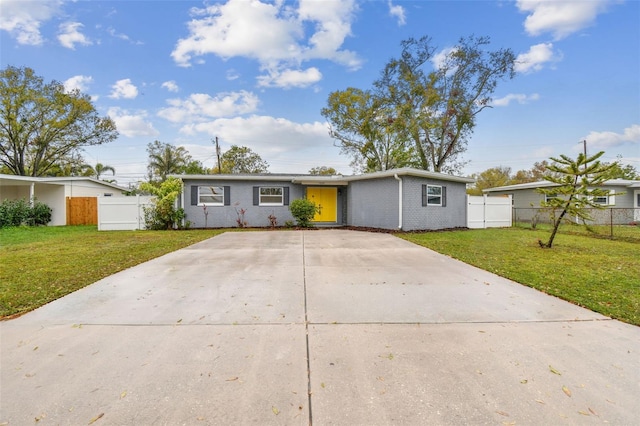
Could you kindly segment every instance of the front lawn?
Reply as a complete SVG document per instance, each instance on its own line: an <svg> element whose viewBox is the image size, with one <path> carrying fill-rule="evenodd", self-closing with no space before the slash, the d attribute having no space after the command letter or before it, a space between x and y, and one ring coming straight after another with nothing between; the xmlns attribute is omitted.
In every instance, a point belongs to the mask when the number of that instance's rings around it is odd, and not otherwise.
<svg viewBox="0 0 640 426"><path fill-rule="evenodd" d="M561 234L557 236L552 249L541 249L537 240L548 238L548 231L517 228L492 229L396 234L400 237L520 283L540 290L603 314L636 325L640 325L640 243L628 241L614 241L586 236Z"/></svg>
<svg viewBox="0 0 640 426"><path fill-rule="evenodd" d="M211 237L225 231L220 230L152 231L98 231L96 226L66 226L62 227L6 228L0 229L0 318L21 314L29 311L117 272Z"/></svg>

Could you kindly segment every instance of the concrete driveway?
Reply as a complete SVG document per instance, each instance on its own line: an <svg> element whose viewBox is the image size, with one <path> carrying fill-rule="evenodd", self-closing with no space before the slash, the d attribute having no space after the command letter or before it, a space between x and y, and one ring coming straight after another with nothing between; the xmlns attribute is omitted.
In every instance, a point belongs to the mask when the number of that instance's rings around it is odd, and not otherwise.
<svg viewBox="0 0 640 426"><path fill-rule="evenodd" d="M640 329L578 307L388 235L341 230L226 233L114 275L19 318L1 323L0 424L5 425L174 425L247 424L314 425L463 424L517 425L605 423L623 425L640 424Z"/></svg>

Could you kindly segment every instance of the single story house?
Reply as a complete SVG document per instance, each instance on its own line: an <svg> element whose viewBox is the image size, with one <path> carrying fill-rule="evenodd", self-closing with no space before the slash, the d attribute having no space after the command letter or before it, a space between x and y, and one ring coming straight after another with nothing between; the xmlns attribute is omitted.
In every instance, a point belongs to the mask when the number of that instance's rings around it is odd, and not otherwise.
<svg viewBox="0 0 640 426"><path fill-rule="evenodd" d="M5 200L34 199L47 205L52 209L52 221L48 224L54 226L67 225L69 213L68 206L73 204L73 200L78 200L84 198L95 198L96 203L90 203L97 205L97 197L126 196L127 189L118 186L107 182L88 177L34 177L0 174L0 202Z"/></svg>
<svg viewBox="0 0 640 426"><path fill-rule="evenodd" d="M591 209L590 214L595 224L627 224L640 221L640 180L613 179L604 182L601 187L609 190L609 194L601 197L597 197L594 201L604 207L604 209ZM537 214L540 221L547 219L540 211L541 203L547 196L536 191L539 188L552 188L559 185L548 181L542 181L497 187L482 190L488 196L498 196L511 195L514 211L514 221L531 221Z"/></svg>
<svg viewBox="0 0 640 426"><path fill-rule="evenodd" d="M291 199L306 198L312 200L321 208L314 218L315 225L368 227L403 231L467 227L466 185L475 181L469 178L408 168L392 170L349 176L336 175L330 176L280 174L188 175L174 175L183 181L183 191L177 206L184 207L186 218L191 227L236 227L240 214L249 227L270 227L269 215L275 216L279 226L288 221L295 222L288 208Z"/></svg>

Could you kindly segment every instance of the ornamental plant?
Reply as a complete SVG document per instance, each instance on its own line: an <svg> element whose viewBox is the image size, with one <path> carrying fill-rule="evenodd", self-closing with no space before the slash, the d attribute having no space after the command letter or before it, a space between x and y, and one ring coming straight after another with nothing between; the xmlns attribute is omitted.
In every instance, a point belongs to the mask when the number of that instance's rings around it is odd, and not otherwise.
<svg viewBox="0 0 640 426"><path fill-rule="evenodd" d="M318 211L318 207L313 201L306 199L295 199L290 203L289 208L292 215L296 220L298 226L306 228L311 226L310 222Z"/></svg>

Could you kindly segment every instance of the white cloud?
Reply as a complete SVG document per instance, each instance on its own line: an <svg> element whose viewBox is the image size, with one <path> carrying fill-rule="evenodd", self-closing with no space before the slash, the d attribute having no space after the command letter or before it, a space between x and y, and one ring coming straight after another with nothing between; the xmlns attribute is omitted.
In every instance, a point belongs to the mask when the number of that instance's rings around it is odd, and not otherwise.
<svg viewBox="0 0 640 426"><path fill-rule="evenodd" d="M403 6L397 5L393 5L391 1L391 0L388 1L389 12L390 16L395 17L399 26L402 26L406 24L405 10Z"/></svg>
<svg viewBox="0 0 640 426"><path fill-rule="evenodd" d="M453 53L457 51L457 48L453 47L448 47L450 48L445 48L434 54L431 59L432 64L435 69L441 69L446 66L447 66L447 62L449 58ZM448 71L451 72L455 71L455 69Z"/></svg>
<svg viewBox="0 0 640 426"><path fill-rule="evenodd" d="M67 93L77 89L81 92L85 92L88 90L89 86L93 81L93 79L91 76L77 75L66 80L63 84Z"/></svg>
<svg viewBox="0 0 640 426"><path fill-rule="evenodd" d="M563 1L535 0L517 0L517 8L522 12L529 13L524 23L525 29L529 35L536 36L546 33L551 33L556 40L564 38L593 24L598 14L604 12L609 4L613 3L613 0Z"/></svg>
<svg viewBox="0 0 640 426"><path fill-rule="evenodd" d="M112 87L112 91L109 97L115 99L132 99L136 98L138 94L138 90L136 86L132 84L130 79L123 79L117 81Z"/></svg>
<svg viewBox="0 0 640 426"><path fill-rule="evenodd" d="M587 141L588 148L592 151L598 151L621 146L628 144L636 144L640 148L640 124L634 124L624 129L623 133L617 133L609 131L600 132L592 131L582 139Z"/></svg>
<svg viewBox="0 0 640 426"><path fill-rule="evenodd" d="M43 40L40 30L40 26L58 13L62 2L58 0L45 2L0 0L0 30L6 30L19 44L28 45L38 45L42 44Z"/></svg>
<svg viewBox="0 0 640 426"><path fill-rule="evenodd" d="M350 159L339 155L340 148L334 146L333 142L328 133L327 124L319 122L305 123L298 123L282 118L267 116L252 115L248 117L220 118L210 121L185 125L180 131L186 135L206 134L211 137L218 136L224 152L232 144L249 147L269 163L271 172L306 173L313 167L324 165L332 167L343 173L350 173ZM304 156L300 156L300 152L305 152ZM208 152L213 153L213 147Z"/></svg>
<svg viewBox="0 0 640 426"><path fill-rule="evenodd" d="M240 74L234 69L228 69L226 73L226 79L230 81L233 81L239 78L240 76Z"/></svg>
<svg viewBox="0 0 640 426"><path fill-rule="evenodd" d="M146 121L147 115L146 111L140 111L135 114L130 113L126 110L117 107L109 108L107 115L113 119L116 125L118 132L123 135L129 137L147 136L152 137L158 136L159 132L153 127L152 123Z"/></svg>
<svg viewBox="0 0 640 426"><path fill-rule="evenodd" d="M280 72L276 71L270 72L269 75L258 76L258 86L265 87L274 87L287 88L294 87L303 88L316 83L322 79L322 74L317 68L313 67L304 70L285 70Z"/></svg>
<svg viewBox="0 0 640 426"><path fill-rule="evenodd" d="M171 80L172 81L167 81L162 83L161 87L164 88L165 88L170 92L178 92L179 90L179 88L175 81Z"/></svg>
<svg viewBox="0 0 640 426"><path fill-rule="evenodd" d="M85 35L80 32L84 24L77 22L66 22L59 25L59 30L58 39L62 46L70 49L75 50L75 45L78 44L85 45L89 45L93 44Z"/></svg>
<svg viewBox="0 0 640 426"><path fill-rule="evenodd" d="M193 19L188 23L189 36L178 41L171 55L176 63L181 66L190 66L194 58L213 54L225 59L239 56L257 60L262 70L279 73L282 69L297 68L303 61L315 59L326 59L342 64L352 69L360 68L361 61L354 52L340 49L345 39L351 32L351 23L356 6L354 0L340 1L329 1L301 0L296 9L282 1L267 4L257 0L230 0L224 4L211 5L203 9L192 8ZM314 30L310 37L305 38L305 28L312 26Z"/></svg>
<svg viewBox="0 0 640 426"><path fill-rule="evenodd" d="M516 58L514 67L516 72L522 73L526 73L538 71L542 69L546 63L552 63L560 61L562 59L562 55L554 52L552 43L543 43L531 46L528 52L519 54Z"/></svg>
<svg viewBox="0 0 640 426"><path fill-rule="evenodd" d="M255 94L245 91L231 92L221 93L214 97L207 94L192 94L186 99L171 99L166 102L171 106L161 109L158 113L159 116L169 121L176 123L187 123L204 121L213 118L226 117L241 114L246 114L254 112L258 106L259 100Z"/></svg>
<svg viewBox="0 0 640 426"><path fill-rule="evenodd" d="M513 101L514 101L520 104L528 104L529 102L538 100L540 98L539 94L535 93L531 95L521 94L509 94L501 98L495 99L491 102L491 105L499 107L507 106Z"/></svg>
<svg viewBox="0 0 640 426"><path fill-rule="evenodd" d="M132 44L139 45L145 44L143 42L139 41L134 41L127 35L123 33L118 33L114 28L110 27L107 30L108 34L115 38L117 38L128 42Z"/></svg>

